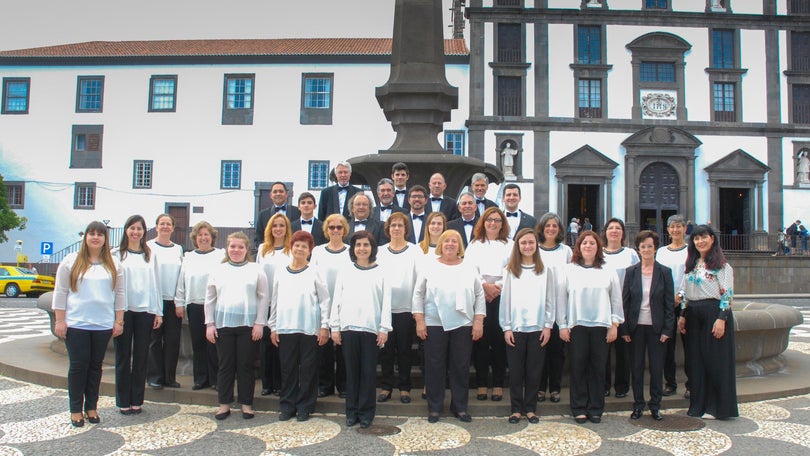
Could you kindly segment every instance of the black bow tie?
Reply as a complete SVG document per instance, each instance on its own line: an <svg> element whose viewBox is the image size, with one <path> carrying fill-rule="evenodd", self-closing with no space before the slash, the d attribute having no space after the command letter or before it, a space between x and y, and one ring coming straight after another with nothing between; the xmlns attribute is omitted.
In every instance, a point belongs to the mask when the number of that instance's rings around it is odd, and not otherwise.
<svg viewBox="0 0 810 456"><path fill-rule="evenodd" d="M386 206L382 206L381 205L380 210L392 210L393 208L393 204L391 204Z"/></svg>
<svg viewBox="0 0 810 456"><path fill-rule="evenodd" d="M347 191L348 187L349 186L342 187L344 186L339 186L341 187L337 190L340 192Z"/></svg>
<svg viewBox="0 0 810 456"><path fill-rule="evenodd" d="M475 225L476 221L477 220L473 219L471 220L463 220L463 224L466 225Z"/></svg>
<svg viewBox="0 0 810 456"><path fill-rule="evenodd" d="M431 201L440 201L438 202L442 201L443 198L441 197L431 197Z"/></svg>
<svg viewBox="0 0 810 456"><path fill-rule="evenodd" d="M286 205L282 205L284 206L275 206L274 208L274 212L278 212L282 210L284 210L286 213Z"/></svg>
<svg viewBox="0 0 810 456"><path fill-rule="evenodd" d="M479 203L485 203L485 199L480 199L476 198L476 202Z"/></svg>
<svg viewBox="0 0 810 456"><path fill-rule="evenodd" d="M362 219L364 220L355 220L355 225L359 224L363 224L363 225L367 224L367 219Z"/></svg>
<svg viewBox="0 0 810 456"><path fill-rule="evenodd" d="M518 217L518 212L506 212L506 216L509 217Z"/></svg>
<svg viewBox="0 0 810 456"><path fill-rule="evenodd" d="M407 194L407 190L395 190L395 194Z"/></svg>
<svg viewBox="0 0 810 456"><path fill-rule="evenodd" d="M415 219L424 220L424 214L420 215L413 215L412 213L412 220L417 220Z"/></svg>
<svg viewBox="0 0 810 456"><path fill-rule="evenodd" d="M309 220L301 220L301 225L313 225L313 220L311 219Z"/></svg>

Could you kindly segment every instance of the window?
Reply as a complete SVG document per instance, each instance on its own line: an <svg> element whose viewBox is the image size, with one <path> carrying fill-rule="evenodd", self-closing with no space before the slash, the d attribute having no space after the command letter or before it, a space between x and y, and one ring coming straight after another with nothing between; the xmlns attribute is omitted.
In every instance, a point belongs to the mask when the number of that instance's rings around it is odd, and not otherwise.
<svg viewBox="0 0 810 456"><path fill-rule="evenodd" d="M74 186L74 209L95 209L96 193L96 184L93 182L82 182L84 183L77 182Z"/></svg>
<svg viewBox="0 0 810 456"><path fill-rule="evenodd" d="M254 95L254 74L225 74L223 101L223 108L222 123L225 125L252 125L253 121Z"/></svg>
<svg viewBox="0 0 810 456"><path fill-rule="evenodd" d="M675 82L675 71L674 64L670 63L652 62L642 62L640 66L640 81L645 82L666 82L670 83Z"/></svg>
<svg viewBox="0 0 810 456"><path fill-rule="evenodd" d="M518 116L522 115L522 82L520 77L504 76L498 77L498 95L497 111L496 115L505 116Z"/></svg>
<svg viewBox="0 0 810 456"><path fill-rule="evenodd" d="M804 32L790 31L790 69L794 71L810 71L810 32Z"/></svg>
<svg viewBox="0 0 810 456"><path fill-rule="evenodd" d="M668 0L644 0L644 5L645 9L669 9Z"/></svg>
<svg viewBox="0 0 810 456"><path fill-rule="evenodd" d="M596 65L602 63L602 53L601 26L577 26L577 64L587 64Z"/></svg>
<svg viewBox="0 0 810 456"><path fill-rule="evenodd" d="M713 83L713 97L714 115L716 121L723 121L732 122L736 121L735 108L735 83Z"/></svg>
<svg viewBox="0 0 810 456"><path fill-rule="evenodd" d="M176 112L176 99L177 79L177 75L168 75L166 76L153 76L150 78L149 99L149 112Z"/></svg>
<svg viewBox="0 0 810 456"><path fill-rule="evenodd" d="M2 97L2 114L28 114L29 104L29 98L30 78L3 78Z"/></svg>
<svg viewBox="0 0 810 456"><path fill-rule="evenodd" d="M4 181L6 193L7 203L10 209L24 209L24 198L25 182Z"/></svg>
<svg viewBox="0 0 810 456"><path fill-rule="evenodd" d="M103 125L74 125L72 133L71 150L71 168L102 168L102 155Z"/></svg>
<svg viewBox="0 0 810 456"><path fill-rule="evenodd" d="M717 30L712 30L712 68L722 68L726 69L735 67L734 50L734 30L721 29Z"/></svg>
<svg viewBox="0 0 810 456"><path fill-rule="evenodd" d="M523 61L522 48L522 25L513 23L497 23L497 62L517 63Z"/></svg>
<svg viewBox="0 0 810 456"><path fill-rule="evenodd" d="M445 131L445 149L454 155L463 156L465 155L465 131Z"/></svg>
<svg viewBox="0 0 810 456"><path fill-rule="evenodd" d="M810 124L810 85L802 84L792 84L792 102L793 123L800 124Z"/></svg>
<svg viewBox="0 0 810 456"><path fill-rule="evenodd" d="M223 160L221 163L221 182L220 189L241 189L241 161L229 161Z"/></svg>
<svg viewBox="0 0 810 456"><path fill-rule="evenodd" d="M333 85L334 74L330 73L304 73L302 76L302 88L300 122L303 125L332 125Z"/></svg>
<svg viewBox="0 0 810 456"><path fill-rule="evenodd" d="M810 1L806 0L789 0L788 2L789 14L810 14Z"/></svg>
<svg viewBox="0 0 810 456"><path fill-rule="evenodd" d="M309 160L308 185L308 190L318 190L326 188L329 182L329 161Z"/></svg>
<svg viewBox="0 0 810 456"><path fill-rule="evenodd" d="M595 79L578 79L578 106L579 112L578 114L580 118L602 118L602 99L601 80Z"/></svg>
<svg viewBox="0 0 810 456"><path fill-rule="evenodd" d="M148 189L152 188L153 162L152 160L134 160L133 179L133 188L138 189Z"/></svg>
<svg viewBox="0 0 810 456"><path fill-rule="evenodd" d="M79 76L78 79L76 112L102 112L103 102L104 76Z"/></svg>

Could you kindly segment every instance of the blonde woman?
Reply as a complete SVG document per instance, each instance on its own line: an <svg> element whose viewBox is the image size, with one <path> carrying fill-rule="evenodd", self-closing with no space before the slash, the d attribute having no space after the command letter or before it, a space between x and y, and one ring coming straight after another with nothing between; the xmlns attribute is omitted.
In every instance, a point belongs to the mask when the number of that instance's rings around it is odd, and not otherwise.
<svg viewBox="0 0 810 456"><path fill-rule="evenodd" d="M447 219L443 212L431 212L427 217L425 223L426 229L424 239L419 244L422 250L425 254L432 253L435 249L437 245L439 236L447 229Z"/></svg>

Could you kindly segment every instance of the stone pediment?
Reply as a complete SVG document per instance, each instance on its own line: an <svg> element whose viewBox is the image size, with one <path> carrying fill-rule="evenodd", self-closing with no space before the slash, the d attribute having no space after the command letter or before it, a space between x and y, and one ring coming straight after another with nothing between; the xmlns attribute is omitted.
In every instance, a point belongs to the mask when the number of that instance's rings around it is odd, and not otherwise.
<svg viewBox="0 0 810 456"><path fill-rule="evenodd" d="M710 179L719 179L723 180L736 179L751 179L760 180L764 179L764 174L772 169L741 149L738 149L703 169L709 174Z"/></svg>
<svg viewBox="0 0 810 456"><path fill-rule="evenodd" d="M623 146L628 149L637 148L648 148L651 146L670 146L687 148L694 150L703 143L693 135L682 129L671 127L656 126L641 130L635 133L622 142Z"/></svg>
<svg viewBox="0 0 810 456"><path fill-rule="evenodd" d="M587 144L566 156L552 163L558 176L573 175L586 175L611 177L615 168L618 167L618 163L612 160L588 145Z"/></svg>
<svg viewBox="0 0 810 456"><path fill-rule="evenodd" d="M676 35L665 32L653 32L640 36L625 46L632 51L637 51L647 49L660 49L677 50L684 52L691 50L692 45Z"/></svg>

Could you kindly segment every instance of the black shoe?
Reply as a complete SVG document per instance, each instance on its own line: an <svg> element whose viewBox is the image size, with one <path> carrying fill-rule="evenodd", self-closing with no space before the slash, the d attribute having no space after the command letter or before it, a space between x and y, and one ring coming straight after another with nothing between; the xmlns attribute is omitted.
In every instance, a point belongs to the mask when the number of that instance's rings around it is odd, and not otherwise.
<svg viewBox="0 0 810 456"><path fill-rule="evenodd" d="M279 415L279 421L287 421L291 419L294 415L294 413L292 412L281 412Z"/></svg>
<svg viewBox="0 0 810 456"><path fill-rule="evenodd" d="M543 402L547 399L546 398L545 392L538 392L537 399L538 402Z"/></svg>
<svg viewBox="0 0 810 456"><path fill-rule="evenodd" d="M387 401L391 398L392 394L392 391L381 390L383 391L378 395L377 399L377 403L378 402L382 403Z"/></svg>
<svg viewBox="0 0 810 456"><path fill-rule="evenodd" d="M160 383L150 381L150 382L147 383L148 386L155 389L159 389L163 388L163 385Z"/></svg>
<svg viewBox="0 0 810 456"><path fill-rule="evenodd" d="M657 421L659 421L663 420L663 416L661 414L659 410L651 410L650 412L652 417Z"/></svg>
<svg viewBox="0 0 810 456"><path fill-rule="evenodd" d="M573 418L577 424L583 424L588 420L587 416L577 416Z"/></svg>
<svg viewBox="0 0 810 456"><path fill-rule="evenodd" d="M427 396L426 391L423 390L421 394L422 399L427 399Z"/></svg>
<svg viewBox="0 0 810 456"><path fill-rule="evenodd" d="M476 399L480 401L484 401L487 400L488 396L485 392L484 394L477 394Z"/></svg>
<svg viewBox="0 0 810 456"><path fill-rule="evenodd" d="M615 395L616 398L623 398L627 396L627 392L617 392Z"/></svg>
<svg viewBox="0 0 810 456"><path fill-rule="evenodd" d="M341 391L338 393L338 397L342 399L345 399L347 397L347 393L345 391Z"/></svg>
<svg viewBox="0 0 810 456"><path fill-rule="evenodd" d="M588 420L592 421L590 422L596 424L597 424L601 422L601 416L588 416Z"/></svg>
<svg viewBox="0 0 810 456"><path fill-rule="evenodd" d="M356 416L346 417L346 425L347 427L351 427L355 425L359 422L359 420Z"/></svg>
<svg viewBox="0 0 810 456"><path fill-rule="evenodd" d="M361 420L360 423L360 428L365 429L369 427L371 425L371 421L365 420Z"/></svg>
<svg viewBox="0 0 810 456"><path fill-rule="evenodd" d="M255 415L255 413L253 412L242 411L242 418L247 420L249 419L253 419Z"/></svg>
<svg viewBox="0 0 810 456"><path fill-rule="evenodd" d="M168 383L164 385L165 387L170 388L181 388L181 385L177 382L176 381L174 382Z"/></svg>
<svg viewBox="0 0 810 456"><path fill-rule="evenodd" d="M604 394L605 397L610 397L611 395L610 389L607 389Z"/></svg>
<svg viewBox="0 0 810 456"><path fill-rule="evenodd" d="M465 412L462 412L458 413L454 412L454 416L458 419L463 422L468 423L472 421L472 416Z"/></svg>
<svg viewBox="0 0 810 456"><path fill-rule="evenodd" d="M260 393L262 396L266 396L271 394L272 392L273 391L269 388L263 388Z"/></svg>
<svg viewBox="0 0 810 456"><path fill-rule="evenodd" d="M215 414L215 419L221 421L225 419L230 416L231 413L229 409L228 411L220 413Z"/></svg>
<svg viewBox="0 0 810 456"><path fill-rule="evenodd" d="M493 394L491 397L491 400L494 401L498 402L502 400L503 398L503 396L501 395L497 395Z"/></svg>
<svg viewBox="0 0 810 456"><path fill-rule="evenodd" d="M85 421L83 417L82 419L76 420L71 419L71 423L73 427L83 427L85 423Z"/></svg>
<svg viewBox="0 0 810 456"><path fill-rule="evenodd" d="M511 424L518 424L520 420L520 416L519 414L515 414L508 417L508 422Z"/></svg>
<svg viewBox="0 0 810 456"><path fill-rule="evenodd" d="M401 403L406 404L412 403L411 402L411 398L409 394L402 394L401 392L400 397L400 399Z"/></svg>
<svg viewBox="0 0 810 456"><path fill-rule="evenodd" d="M142 408L138 407L139 408L132 407L131 410L131 414L133 415L137 415L141 413L142 412Z"/></svg>
<svg viewBox="0 0 810 456"><path fill-rule="evenodd" d="M560 402L560 393L558 392L551 392L550 395L550 401L554 403L556 403Z"/></svg>
<svg viewBox="0 0 810 456"><path fill-rule="evenodd" d="M212 385L211 384L211 388L216 391L218 391L218 388L216 384Z"/></svg>
<svg viewBox="0 0 810 456"><path fill-rule="evenodd" d="M534 424L535 424L539 423L540 419L538 415L534 414L536 415L528 416L527 417L529 423Z"/></svg>
<svg viewBox="0 0 810 456"><path fill-rule="evenodd" d="M331 391L321 390L318 390L318 397L323 397L330 396L334 394L336 394Z"/></svg>
<svg viewBox="0 0 810 456"><path fill-rule="evenodd" d="M204 383L200 384L195 384L192 386L192 390L195 391L203 389L209 386L208 383Z"/></svg>
<svg viewBox="0 0 810 456"><path fill-rule="evenodd" d="M97 413L95 416L91 416L87 414L85 414L85 416L88 422L92 424L99 424L101 421L100 417Z"/></svg>
<svg viewBox="0 0 810 456"><path fill-rule="evenodd" d="M634 409L630 417L631 419L636 420L641 418L643 412L642 409Z"/></svg>
<svg viewBox="0 0 810 456"><path fill-rule="evenodd" d="M123 415L127 416L132 415L132 411L131 408L123 408L119 409L120 414Z"/></svg>
<svg viewBox="0 0 810 456"><path fill-rule="evenodd" d="M297 421L300 422L305 422L309 420L310 416L311 415L307 412L302 412L297 415Z"/></svg>
<svg viewBox="0 0 810 456"><path fill-rule="evenodd" d="M684 394L684 399L690 399L691 395L690 390L687 389Z"/></svg>
<svg viewBox="0 0 810 456"><path fill-rule="evenodd" d="M431 423L437 423L439 420L439 415L437 414L430 414L428 417L428 422Z"/></svg>
<svg viewBox="0 0 810 456"><path fill-rule="evenodd" d="M677 387L670 386L666 386L662 394L664 396L671 396L677 393Z"/></svg>

